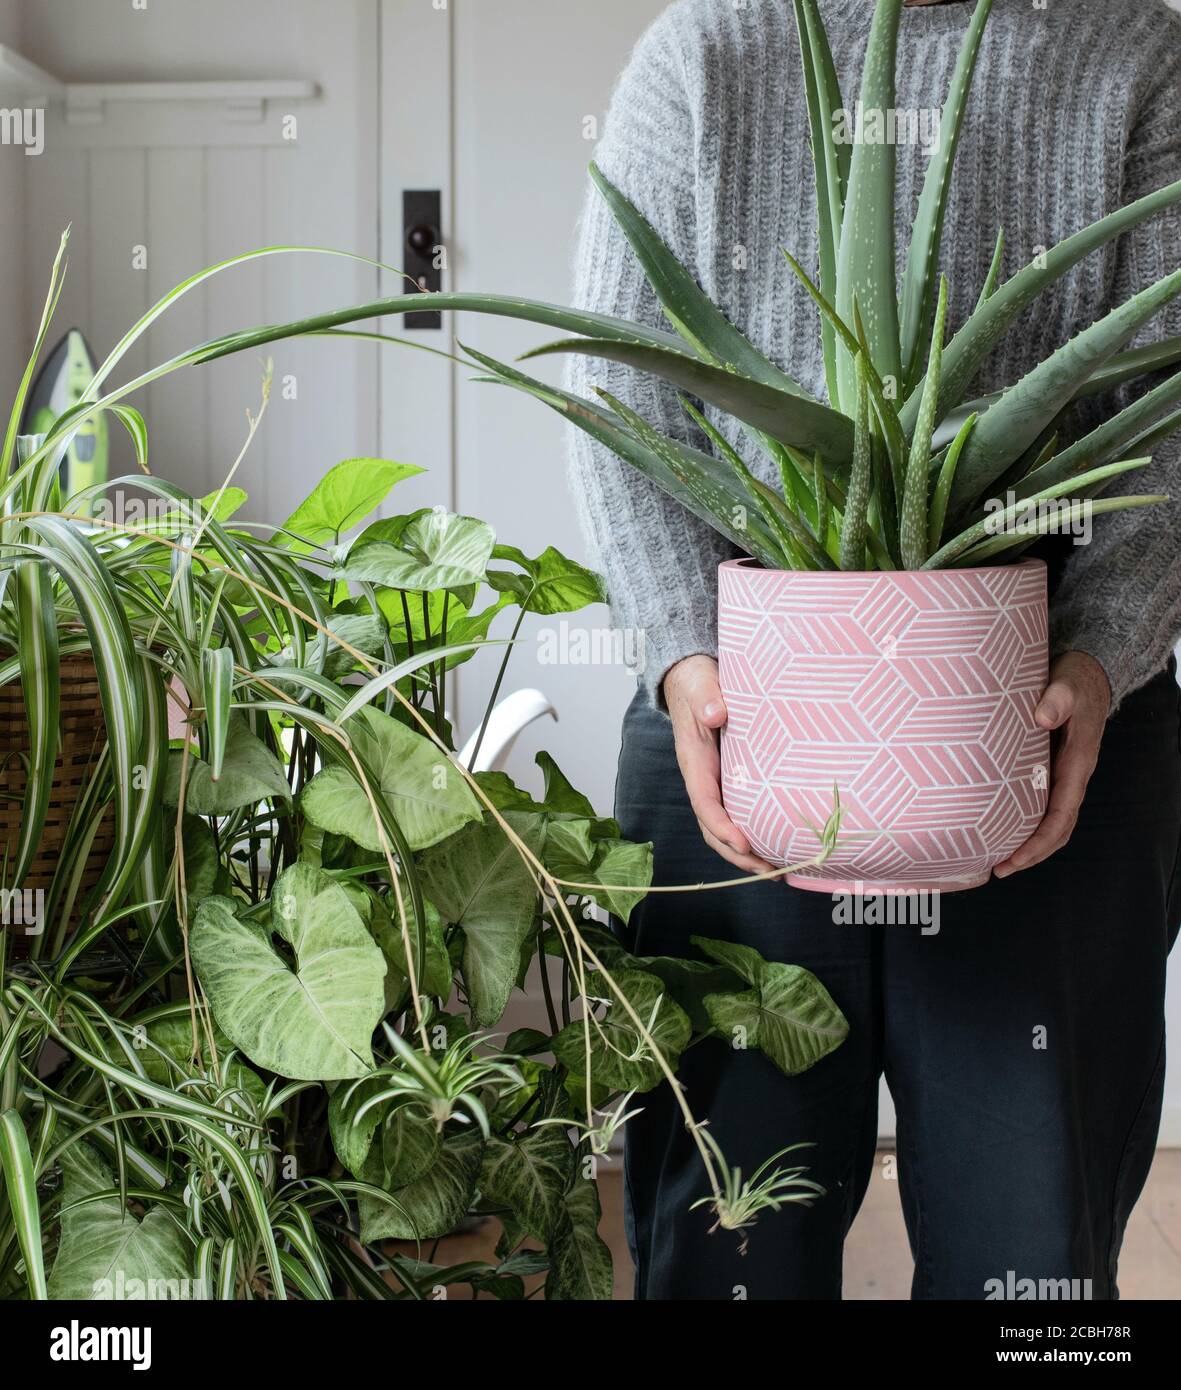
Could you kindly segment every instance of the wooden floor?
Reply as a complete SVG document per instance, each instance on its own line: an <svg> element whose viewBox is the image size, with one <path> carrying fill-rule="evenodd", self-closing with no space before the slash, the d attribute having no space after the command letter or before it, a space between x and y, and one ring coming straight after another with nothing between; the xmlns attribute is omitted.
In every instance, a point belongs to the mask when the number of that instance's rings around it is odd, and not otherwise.
<svg viewBox="0 0 1181 1390"><path fill-rule="evenodd" d="M1121 1298L1181 1300L1181 1150L1159 1150L1145 1191L1128 1227L1120 1263ZM908 1299L912 1267L898 1197L897 1183L881 1176L885 1165L880 1163L845 1249L845 1298L855 1300ZM624 1234L619 1160L600 1177L604 1217L601 1232L615 1254L615 1299L628 1301L632 1296L631 1269ZM500 1228L491 1220L477 1231L442 1242L435 1258L439 1264L474 1259L490 1259Z"/></svg>

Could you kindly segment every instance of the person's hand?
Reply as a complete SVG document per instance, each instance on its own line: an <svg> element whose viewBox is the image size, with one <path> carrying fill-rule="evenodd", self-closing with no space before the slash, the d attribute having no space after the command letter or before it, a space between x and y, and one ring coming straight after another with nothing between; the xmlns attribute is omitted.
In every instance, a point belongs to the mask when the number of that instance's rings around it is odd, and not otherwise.
<svg viewBox="0 0 1181 1390"><path fill-rule="evenodd" d="M706 843L729 863L750 873L765 873L773 867L752 854L749 841L727 816L722 802L718 732L726 722L727 714L718 679L718 664L713 658L700 655L685 658L670 669L663 679L664 696L673 726L677 759L694 813Z"/></svg>
<svg viewBox="0 0 1181 1390"><path fill-rule="evenodd" d="M1100 662L1084 652L1066 652L1052 664L1049 685L1035 711L1035 720L1045 729L1057 731L1052 757L1050 791L1046 815L1033 835L1008 859L993 871L1002 878L1039 863L1063 847L1072 835L1090 777L1094 771L1111 704L1111 686Z"/></svg>

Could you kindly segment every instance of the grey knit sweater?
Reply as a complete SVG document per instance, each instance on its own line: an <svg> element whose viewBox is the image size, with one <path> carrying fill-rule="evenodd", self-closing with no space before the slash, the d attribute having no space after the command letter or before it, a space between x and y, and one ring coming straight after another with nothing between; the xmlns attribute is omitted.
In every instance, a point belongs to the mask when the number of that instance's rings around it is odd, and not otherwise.
<svg viewBox="0 0 1181 1390"><path fill-rule="evenodd" d="M785 245L816 273L816 214L806 109L791 0L679 0L647 31L619 83L596 157L606 173L640 206L706 291L763 351L822 399L824 383L817 314L780 254ZM1075 230L1138 196L1181 177L1181 18L1157 0L996 0L983 42L951 189L942 268L950 277L952 331L973 308L987 272L998 227L1006 232L1005 276ZM609 586L617 624L645 634L647 689L655 694L666 670L685 655L716 652L716 566L733 553L727 542L603 448L573 430L572 482L586 536ZM1073 549L1051 609L1053 649L1086 651L1103 663L1117 702L1161 669L1181 629L1181 449L1175 439L1159 449L1151 467L1120 481L1122 491L1173 492L1177 502L1095 520L1092 544ZM983 392L1010 383L1116 303L1181 265L1181 215L1174 210L1092 256L1045 294L1010 331L975 383ZM660 308L602 201L592 192L582 224L577 261L577 300L584 307L663 326ZM942 105L973 4L953 1L903 11L897 63L897 107L924 110ZM669 388L619 365L575 358L569 382L580 395L604 385L661 430L708 449ZM820 0L847 106L852 109L873 10L872 0ZM926 162L920 145L898 147L900 273ZM711 411L709 415L768 481L769 467L734 422ZM1136 341L1181 332L1181 302L1175 302Z"/></svg>

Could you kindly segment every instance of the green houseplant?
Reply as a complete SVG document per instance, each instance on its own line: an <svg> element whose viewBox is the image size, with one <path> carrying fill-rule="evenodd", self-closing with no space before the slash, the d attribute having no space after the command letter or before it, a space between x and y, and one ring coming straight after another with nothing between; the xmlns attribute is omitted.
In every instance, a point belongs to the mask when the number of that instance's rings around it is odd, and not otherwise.
<svg viewBox="0 0 1181 1390"><path fill-rule="evenodd" d="M605 911L625 920L651 884L651 847L626 842L544 755L535 795L498 773L472 774L458 762L447 702L448 673L480 653L508 663L513 642L488 636L499 615L571 613L602 599L598 578L551 548L535 558L499 542L484 522L435 509L373 519L393 488L416 469L381 459L350 459L332 470L278 528L237 522L246 495L230 482L201 500L149 472L146 422L129 404L102 399L98 380L82 409L36 438L19 439L20 394L9 425L0 538L0 642L5 677L21 681L32 734L21 841L6 860L5 894L21 891L53 788L62 660L85 653L98 673L106 738L24 960L12 958L10 932L0 933L0 1297L425 1299L458 1284L486 1297L522 1299L543 1279L547 1299L609 1298L612 1264L600 1235L595 1170L643 1092L674 1077L679 1053L708 1037L744 1041L793 1074L841 1044L847 1025L821 984L805 971L703 940L699 964L633 957L601 923ZM817 1186L778 1155L749 1179L733 1171L675 1089L704 1161L703 1197L721 1227L744 1233L761 1210L818 1196ZM55 460L73 420L108 410L133 436L142 473L64 499ZM429 1247L473 1211L501 1222L497 1259L444 1267ZM495 1032L532 966L541 983L549 1029ZM113 806L115 843L97 883L79 887L86 828ZM65 267L60 254L25 386L44 340ZM262 424L270 375L246 442Z"/></svg>

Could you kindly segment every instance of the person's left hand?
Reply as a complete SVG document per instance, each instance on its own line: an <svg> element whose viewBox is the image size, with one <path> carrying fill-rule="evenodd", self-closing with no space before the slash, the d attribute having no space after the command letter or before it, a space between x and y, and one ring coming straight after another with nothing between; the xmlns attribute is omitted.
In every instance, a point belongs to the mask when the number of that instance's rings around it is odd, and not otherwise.
<svg viewBox="0 0 1181 1390"><path fill-rule="evenodd" d="M1034 713L1040 727L1057 731L1050 775L1050 791L1046 815L1033 835L993 872L1001 879L1041 862L1063 847L1072 835L1089 781L1095 767L1111 704L1111 687L1102 665L1089 654L1073 651L1062 654L1051 666L1049 685Z"/></svg>

